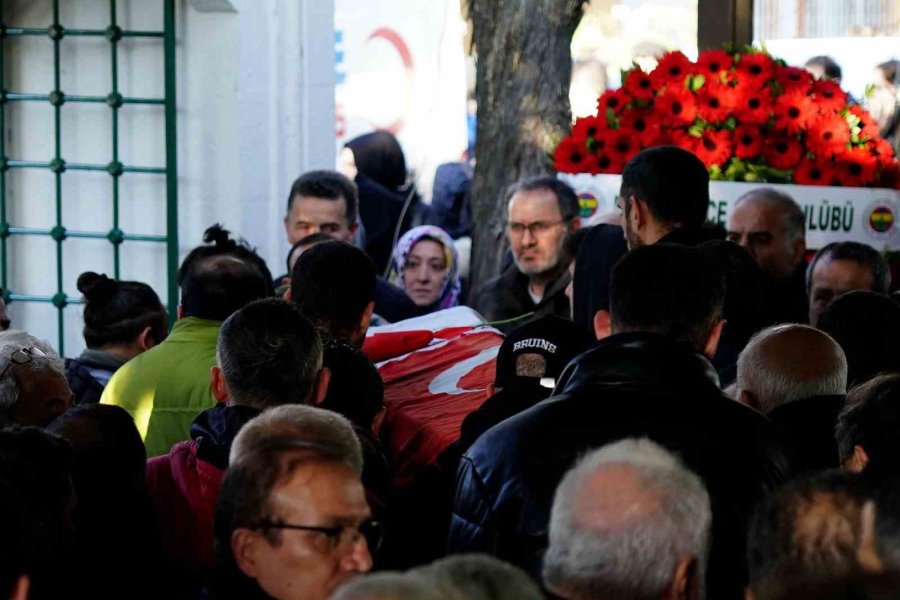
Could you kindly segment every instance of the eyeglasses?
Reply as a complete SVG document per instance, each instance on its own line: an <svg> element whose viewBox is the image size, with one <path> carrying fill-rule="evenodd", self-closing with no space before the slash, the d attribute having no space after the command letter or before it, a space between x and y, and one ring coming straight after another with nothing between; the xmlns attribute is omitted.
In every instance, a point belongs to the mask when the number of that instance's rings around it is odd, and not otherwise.
<svg viewBox="0 0 900 600"><path fill-rule="evenodd" d="M528 224L513 222L508 223L508 230L511 236L522 237L526 230L530 233L532 237L537 237L546 233L553 227L566 223L570 219L563 219L550 222L546 221L538 221Z"/></svg>
<svg viewBox="0 0 900 600"><path fill-rule="evenodd" d="M24 347L12 353L5 367L0 372L0 378L6 375L7 372L13 364L22 365L29 363L33 356L47 356L42 351L37 348L31 348Z"/></svg>
<svg viewBox="0 0 900 600"><path fill-rule="evenodd" d="M306 531L323 535L329 541L329 550L333 552L342 549L350 548L361 539L365 539L369 552L375 552L380 548L384 534L384 527L379 521L369 520L357 526L343 526L327 527L299 525L284 523L277 523L269 521L262 521L256 524L255 529L263 530L274 529L282 529Z"/></svg>

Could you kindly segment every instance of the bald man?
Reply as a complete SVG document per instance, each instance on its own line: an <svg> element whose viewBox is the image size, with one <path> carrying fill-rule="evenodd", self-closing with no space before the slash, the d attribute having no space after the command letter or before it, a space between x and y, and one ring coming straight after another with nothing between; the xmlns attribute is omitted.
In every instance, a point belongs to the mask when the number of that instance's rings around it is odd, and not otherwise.
<svg viewBox="0 0 900 600"><path fill-rule="evenodd" d="M791 324L774 326L763 330L753 337L738 358L735 398L762 412L785 429L791 438L796 452L795 468L798 472L838 467L838 456L834 433L838 415L844 403L847 381L847 362L843 350L828 334L804 325Z"/></svg>
<svg viewBox="0 0 900 600"><path fill-rule="evenodd" d="M790 196L770 187L764 187L751 190L736 200L735 205L728 218L727 239L745 248L768 276L772 282L772 298L778 322L806 322L808 301L806 288L804 259L806 250L804 212Z"/></svg>

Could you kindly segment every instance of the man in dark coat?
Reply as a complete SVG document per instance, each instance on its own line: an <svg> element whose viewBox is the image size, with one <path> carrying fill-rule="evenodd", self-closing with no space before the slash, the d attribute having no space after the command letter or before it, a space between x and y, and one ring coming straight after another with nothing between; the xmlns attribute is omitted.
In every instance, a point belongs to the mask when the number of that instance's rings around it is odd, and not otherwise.
<svg viewBox="0 0 900 600"><path fill-rule="evenodd" d="M474 306L488 321L503 321L531 315L535 318L551 314L569 318L570 306L565 291L569 283L568 266L570 259L564 249L565 238L580 227L579 204L577 196L570 186L552 176L524 180L512 186L508 194L508 219L507 234L515 262L498 277L487 282L477 294Z"/></svg>
<svg viewBox="0 0 900 600"><path fill-rule="evenodd" d="M740 598L747 574L743 553L748 515L755 502L790 475L784 444L775 426L759 413L730 399L722 393L708 358L714 354L722 330L723 278L701 251L677 245L656 244L634 250L615 265L611 281L611 311L600 311L594 322L600 343L572 361L562 375L551 398L487 431L463 456L460 465L449 540L450 552L488 551L537 575L547 543L548 519L555 489L566 470L586 451L625 437L646 437L671 450L702 478L712 498L714 539L708 576L710 598Z"/></svg>
<svg viewBox="0 0 900 600"><path fill-rule="evenodd" d="M843 351L836 341L824 332L799 324L779 325L762 330L752 338L738 359L735 398L763 413L784 429L791 441L795 456L794 469L796 473L839 468L838 449L834 433L843 404L847 381L847 361Z"/></svg>

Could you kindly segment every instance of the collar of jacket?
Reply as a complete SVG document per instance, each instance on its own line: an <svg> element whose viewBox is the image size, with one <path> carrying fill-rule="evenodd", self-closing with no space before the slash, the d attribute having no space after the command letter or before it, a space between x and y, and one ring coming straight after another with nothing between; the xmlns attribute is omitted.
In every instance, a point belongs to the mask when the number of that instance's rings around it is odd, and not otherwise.
<svg viewBox="0 0 900 600"><path fill-rule="evenodd" d="M717 240L721 240L725 238L725 232L721 225L714 225L706 224L699 228L678 227L670 231L655 243L661 243L678 244L688 246L696 246L707 241Z"/></svg>
<svg viewBox="0 0 900 600"><path fill-rule="evenodd" d="M623 385L662 386L675 389L688 387L695 390L710 387L719 389L719 380L713 365L703 356L693 351L687 344L669 339L659 334L648 332L632 332L613 335L598 342L590 349L574 359L566 368L557 382L553 395L568 393L581 387L594 384L609 385Z"/></svg>
<svg viewBox="0 0 900 600"><path fill-rule="evenodd" d="M171 331L163 343L193 343L198 342L216 344L221 326L223 322L201 319L194 317L186 317L176 321Z"/></svg>
<svg viewBox="0 0 900 600"><path fill-rule="evenodd" d="M514 262L501 276L503 282L506 288L519 290L521 297L530 299L529 290L530 280L529 276L521 272ZM568 286L570 279L568 271L568 265L563 265L561 271L559 265L553 280L549 281L545 288L541 301L537 306L541 306L550 301Z"/></svg>
<svg viewBox="0 0 900 600"><path fill-rule="evenodd" d="M85 349L80 356L76 359L78 363L88 368L102 369L111 371L115 371L125 363L125 360L110 353L100 350Z"/></svg>
<svg viewBox="0 0 900 600"><path fill-rule="evenodd" d="M240 430L248 421L260 414L260 410L254 407L239 405L227 406L222 403L199 414L192 424L190 430L190 437L197 441L197 458L222 470L227 468L232 443Z"/></svg>

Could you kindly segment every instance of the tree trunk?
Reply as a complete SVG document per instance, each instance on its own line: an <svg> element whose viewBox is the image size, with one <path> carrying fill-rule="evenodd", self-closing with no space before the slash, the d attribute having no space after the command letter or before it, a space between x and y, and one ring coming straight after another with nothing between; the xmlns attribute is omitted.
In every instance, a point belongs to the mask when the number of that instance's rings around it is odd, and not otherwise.
<svg viewBox="0 0 900 600"><path fill-rule="evenodd" d="M507 244L505 233L506 216L505 193L508 186L522 177L552 173L551 153L556 142L568 134L572 122L568 94L571 75L571 39L582 16L582 0L469 0L469 15L472 20L477 58L476 88L477 118L476 164L472 191L473 239L471 289L476 290L500 271Z"/></svg>

